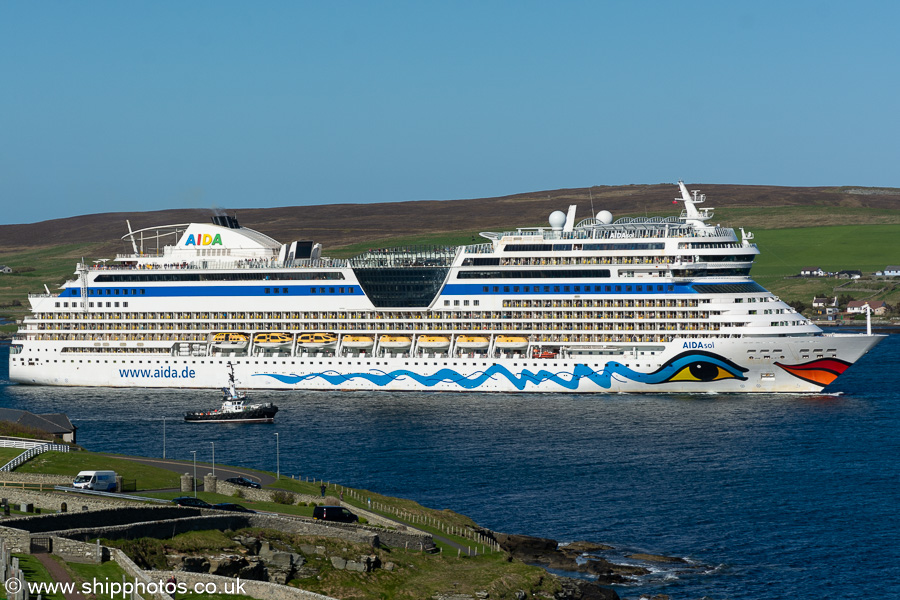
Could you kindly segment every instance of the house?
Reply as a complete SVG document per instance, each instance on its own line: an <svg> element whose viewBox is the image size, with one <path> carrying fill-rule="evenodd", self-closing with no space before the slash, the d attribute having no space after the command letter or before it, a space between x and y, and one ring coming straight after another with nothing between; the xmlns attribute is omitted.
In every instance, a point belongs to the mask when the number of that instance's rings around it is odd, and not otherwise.
<svg viewBox="0 0 900 600"><path fill-rule="evenodd" d="M9 267L5 265L0 265L0 273L8 274L13 272L12 268Z"/></svg>
<svg viewBox="0 0 900 600"><path fill-rule="evenodd" d="M900 276L900 266L893 265L895 266L887 266L882 274L885 276Z"/></svg>
<svg viewBox="0 0 900 600"><path fill-rule="evenodd" d="M822 277L828 274L819 267L808 267L801 270L801 276L806 277Z"/></svg>
<svg viewBox="0 0 900 600"><path fill-rule="evenodd" d="M842 270L837 273L838 278L845 279L860 279L862 276L862 272L857 270Z"/></svg>
<svg viewBox="0 0 900 600"><path fill-rule="evenodd" d="M872 300L866 301L858 301L854 300L849 302L847 308L847 312L851 314L865 314L866 312L865 305L868 304L874 315L884 315L890 307L883 301L876 301Z"/></svg>
<svg viewBox="0 0 900 600"><path fill-rule="evenodd" d="M0 408L0 421L5 421L40 430L50 434L59 441L74 443L76 436L76 428L65 414L59 413L39 415L24 410L4 408Z"/></svg>
<svg viewBox="0 0 900 600"><path fill-rule="evenodd" d="M812 302L812 308L817 309L828 307L837 307L838 305L837 297L815 297Z"/></svg>
<svg viewBox="0 0 900 600"><path fill-rule="evenodd" d="M813 299L812 305L815 315L825 317L829 320L833 320L840 311L837 297L817 297Z"/></svg>

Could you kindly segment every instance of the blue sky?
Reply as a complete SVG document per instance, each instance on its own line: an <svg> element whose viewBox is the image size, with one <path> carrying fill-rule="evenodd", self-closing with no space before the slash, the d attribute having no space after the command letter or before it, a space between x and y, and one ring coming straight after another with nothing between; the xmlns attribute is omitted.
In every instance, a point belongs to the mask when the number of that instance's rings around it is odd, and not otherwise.
<svg viewBox="0 0 900 600"><path fill-rule="evenodd" d="M237 208L485 197L564 187L671 182L795 185L900 186L900 2L748 2L427 2L228 2L0 2L0 223L22 223L99 212L218 207Z"/></svg>

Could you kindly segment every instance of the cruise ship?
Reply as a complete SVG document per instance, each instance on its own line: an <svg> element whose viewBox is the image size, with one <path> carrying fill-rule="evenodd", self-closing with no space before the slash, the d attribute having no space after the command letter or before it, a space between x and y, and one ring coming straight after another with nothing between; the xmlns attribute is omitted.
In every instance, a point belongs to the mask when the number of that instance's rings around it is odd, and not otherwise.
<svg viewBox="0 0 900 600"><path fill-rule="evenodd" d="M31 314L21 321L10 351L10 379L23 384L70 386L217 388L230 362L243 388L267 390L399 390L606 393L820 392L885 337L871 334L828 334L749 278L758 249L751 233L709 224L713 210L703 206L705 196L679 182L680 216L614 219L608 210L576 222L576 206L550 214L548 226L482 233L483 243L460 246L414 246L373 249L348 260L323 258L320 244L302 240L283 243L240 225L234 216L214 216L212 224L194 223L131 230L122 238L129 251L111 260L77 264L75 276L55 293L29 295Z"/></svg>

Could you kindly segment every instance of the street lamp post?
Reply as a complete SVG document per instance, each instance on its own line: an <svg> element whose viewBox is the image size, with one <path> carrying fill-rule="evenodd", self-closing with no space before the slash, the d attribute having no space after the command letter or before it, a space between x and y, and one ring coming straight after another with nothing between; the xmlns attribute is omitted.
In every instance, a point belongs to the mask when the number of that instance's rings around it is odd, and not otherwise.
<svg viewBox="0 0 900 600"><path fill-rule="evenodd" d="M280 452L279 437L279 433L275 432L276 442L276 465L277 479L280 479Z"/></svg>
<svg viewBox="0 0 900 600"><path fill-rule="evenodd" d="M210 442L212 446L212 475L215 476L215 447L214 442Z"/></svg>
<svg viewBox="0 0 900 600"><path fill-rule="evenodd" d="M193 487L194 497L197 498L197 491L196 468L196 450L191 451L193 458Z"/></svg>

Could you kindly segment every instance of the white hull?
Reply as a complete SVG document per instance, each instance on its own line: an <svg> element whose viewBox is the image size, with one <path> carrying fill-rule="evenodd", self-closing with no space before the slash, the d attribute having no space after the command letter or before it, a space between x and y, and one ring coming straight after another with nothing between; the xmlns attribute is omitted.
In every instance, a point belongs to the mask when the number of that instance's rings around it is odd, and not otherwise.
<svg viewBox="0 0 900 600"><path fill-rule="evenodd" d="M328 390L455 391L577 393L665 393L820 392L824 384L808 380L823 369L796 370L794 366L826 361L823 367L834 368L835 359L851 365L884 337L879 335L828 335L819 337L779 341L781 355L765 357L760 351L771 351L772 341L747 339L722 340L706 350L691 349L697 343L687 338L674 340L665 351L649 358L634 355L559 357L555 359L503 358L318 357L283 357L268 360L265 365L250 357L163 357L156 360L124 359L119 355L72 356L50 367L38 358L30 364L13 363L10 374L11 381L39 385L178 388L218 388L221 382L222 365L230 361L234 365L235 375L251 389ZM712 380L684 380L692 367L703 373L703 364L720 364L720 369ZM835 358L802 355L811 345L838 349ZM748 361L751 349L757 358ZM721 368L722 358L731 364Z"/></svg>

